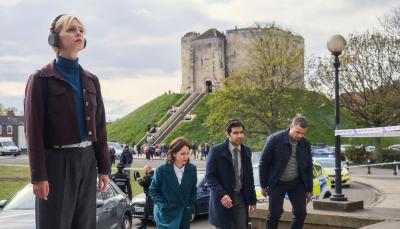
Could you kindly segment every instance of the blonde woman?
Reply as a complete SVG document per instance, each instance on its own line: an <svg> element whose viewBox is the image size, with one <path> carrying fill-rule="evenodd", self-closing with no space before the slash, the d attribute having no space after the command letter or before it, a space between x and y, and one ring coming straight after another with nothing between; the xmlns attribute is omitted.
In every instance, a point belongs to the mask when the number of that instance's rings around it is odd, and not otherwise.
<svg viewBox="0 0 400 229"><path fill-rule="evenodd" d="M79 63L78 53L86 47L85 28L80 19L74 16L63 14L55 18L51 25L48 40L56 55L54 60L30 76L26 86L25 97L25 123L31 173L31 180L36 198L36 228L41 229L68 228L91 229L96 229L96 175L98 178L98 191L104 191L108 183L108 175L110 171L110 159L107 145L104 107L98 78L94 75L81 67Z"/></svg>

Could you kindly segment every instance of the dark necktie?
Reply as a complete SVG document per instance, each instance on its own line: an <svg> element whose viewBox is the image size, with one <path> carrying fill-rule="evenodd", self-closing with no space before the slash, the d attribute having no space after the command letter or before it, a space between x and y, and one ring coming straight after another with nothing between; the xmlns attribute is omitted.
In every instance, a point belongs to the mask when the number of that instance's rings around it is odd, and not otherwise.
<svg viewBox="0 0 400 229"><path fill-rule="evenodd" d="M238 193L241 189L241 185L240 174L239 168L240 150L238 148L234 148L234 165L235 179L236 187L235 185L235 189Z"/></svg>

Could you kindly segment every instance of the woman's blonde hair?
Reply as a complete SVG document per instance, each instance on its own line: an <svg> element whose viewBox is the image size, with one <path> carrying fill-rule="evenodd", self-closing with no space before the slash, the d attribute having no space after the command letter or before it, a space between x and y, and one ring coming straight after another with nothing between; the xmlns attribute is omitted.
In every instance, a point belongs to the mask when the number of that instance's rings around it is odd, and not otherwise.
<svg viewBox="0 0 400 229"><path fill-rule="evenodd" d="M85 27L79 18L75 16L66 14L64 14L59 17L58 17L52 22L49 35L50 34L54 33L59 34L62 29L65 28L69 27L72 22L74 19L78 21L80 23L84 30L84 34L86 31ZM59 53L59 47L52 46L54 52L58 55Z"/></svg>
<svg viewBox="0 0 400 229"><path fill-rule="evenodd" d="M167 155L167 160L166 158L167 163L173 164L175 162L175 158L174 155L184 147L187 146L190 150L190 146L188 141L183 137L179 137L175 139L170 143L169 148ZM190 161L189 157L187 162L191 162Z"/></svg>

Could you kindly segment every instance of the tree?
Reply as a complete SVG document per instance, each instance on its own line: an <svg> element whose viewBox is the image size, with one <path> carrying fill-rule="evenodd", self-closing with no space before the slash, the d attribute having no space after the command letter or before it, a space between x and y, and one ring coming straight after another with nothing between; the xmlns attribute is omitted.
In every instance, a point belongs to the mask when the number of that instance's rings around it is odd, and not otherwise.
<svg viewBox="0 0 400 229"><path fill-rule="evenodd" d="M266 25L253 34L253 41L249 50L248 55L247 63L243 68L229 76L224 82L225 88L219 90L213 93L208 103L211 112L208 117L206 125L214 135L218 135L229 118L238 118L247 123L246 132L252 135L268 135L287 125L291 119L297 112L301 111L299 102L301 100L299 88L303 88L304 66L304 41L301 37L280 29L273 25Z"/></svg>
<svg viewBox="0 0 400 229"><path fill-rule="evenodd" d="M383 17L379 19L381 25L384 30L388 36L400 38L400 8L396 8L392 10L391 14L386 15Z"/></svg>
<svg viewBox="0 0 400 229"><path fill-rule="evenodd" d="M398 41L392 37L387 36L379 32L373 32L367 31L360 34L350 34L348 41L348 45L341 56L341 71L339 75L340 79L340 105L346 108L360 125L364 127L378 127L390 125L397 125L400 120L400 90L398 60L399 60L398 45ZM320 58L316 62L314 74L311 75L310 86L315 90L332 98L334 90L334 81L333 66L329 59ZM381 149L380 138L376 138L375 141L378 151Z"/></svg>

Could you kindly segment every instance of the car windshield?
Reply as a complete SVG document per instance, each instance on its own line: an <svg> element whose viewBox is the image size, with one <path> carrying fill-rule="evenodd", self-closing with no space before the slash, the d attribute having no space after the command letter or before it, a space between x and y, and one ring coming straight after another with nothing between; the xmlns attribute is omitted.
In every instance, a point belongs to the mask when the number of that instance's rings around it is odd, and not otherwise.
<svg viewBox="0 0 400 229"><path fill-rule="evenodd" d="M318 159L314 161L316 161L316 162L321 164L323 168L334 168L335 166L335 160L334 160Z"/></svg>
<svg viewBox="0 0 400 229"><path fill-rule="evenodd" d="M32 185L28 184L13 197L3 210L23 210L34 209L35 207L35 198L32 191Z"/></svg>
<svg viewBox="0 0 400 229"><path fill-rule="evenodd" d="M11 146L17 146L13 143L15 142L9 141L5 141L1 143L4 144L2 145L6 147Z"/></svg>

